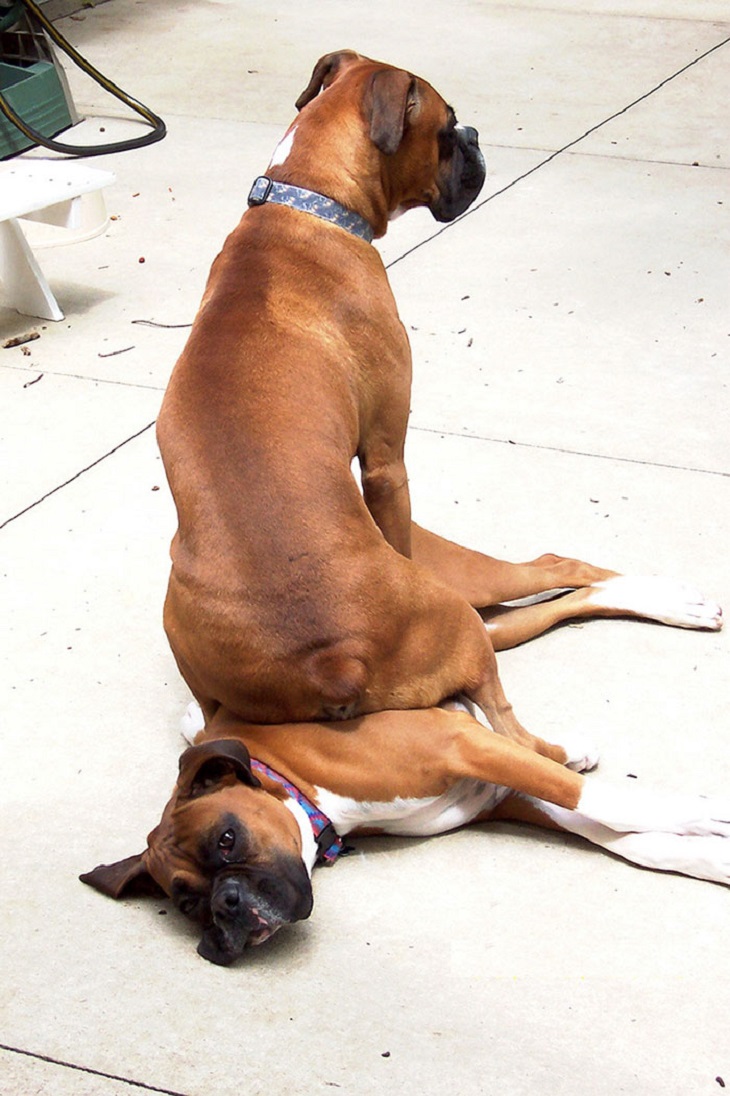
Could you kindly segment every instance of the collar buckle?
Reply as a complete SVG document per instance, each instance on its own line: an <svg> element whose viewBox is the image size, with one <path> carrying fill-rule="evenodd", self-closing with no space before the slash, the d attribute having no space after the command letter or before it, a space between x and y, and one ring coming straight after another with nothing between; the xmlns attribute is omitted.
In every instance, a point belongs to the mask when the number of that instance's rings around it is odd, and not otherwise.
<svg viewBox="0 0 730 1096"><path fill-rule="evenodd" d="M272 180L265 176L259 176L254 182L248 196L248 206L257 206L265 204L270 195L274 185Z"/></svg>

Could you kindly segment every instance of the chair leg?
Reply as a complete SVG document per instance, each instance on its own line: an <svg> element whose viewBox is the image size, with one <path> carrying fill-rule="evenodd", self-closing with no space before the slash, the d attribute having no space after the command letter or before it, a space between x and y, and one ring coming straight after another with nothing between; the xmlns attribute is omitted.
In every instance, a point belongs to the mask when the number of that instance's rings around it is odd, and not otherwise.
<svg viewBox="0 0 730 1096"><path fill-rule="evenodd" d="M55 321L63 320L64 316L16 219L13 218L0 222L0 291L5 304L23 314Z"/></svg>

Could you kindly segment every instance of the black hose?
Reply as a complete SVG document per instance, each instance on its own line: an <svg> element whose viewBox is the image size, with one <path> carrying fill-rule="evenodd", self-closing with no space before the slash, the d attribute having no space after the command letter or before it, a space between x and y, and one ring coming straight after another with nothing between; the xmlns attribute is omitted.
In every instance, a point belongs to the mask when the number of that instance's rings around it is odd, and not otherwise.
<svg viewBox="0 0 730 1096"><path fill-rule="evenodd" d="M138 114L152 127L151 131L138 137L111 143L89 146L71 145L48 138L26 123L14 110L0 92L0 112L32 142L53 151L73 157L90 157L139 148L162 140L166 134L165 122L147 107L124 92L86 60L60 33L47 18L33 0L21 0L24 5L43 27L47 34L76 65L95 80L99 85Z"/></svg>

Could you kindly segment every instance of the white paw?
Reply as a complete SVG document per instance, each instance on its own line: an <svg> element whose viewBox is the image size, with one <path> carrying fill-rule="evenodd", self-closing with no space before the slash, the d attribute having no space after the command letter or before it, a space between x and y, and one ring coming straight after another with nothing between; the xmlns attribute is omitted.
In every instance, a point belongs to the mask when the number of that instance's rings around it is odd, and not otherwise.
<svg viewBox="0 0 730 1096"><path fill-rule="evenodd" d="M579 812L618 832L657 832L681 835L730 837L730 800L709 798L681 793L669 793L644 787L635 781L627 781L616 784L599 781L586 781L578 806Z"/></svg>
<svg viewBox="0 0 730 1096"><path fill-rule="evenodd" d="M190 702L180 722L180 729L183 736L190 744L194 744L194 741L198 733L204 729L204 719L202 711L196 700Z"/></svg>
<svg viewBox="0 0 730 1096"><path fill-rule="evenodd" d="M565 763L566 767L578 772L590 771L598 765L600 754L596 745L578 736L570 736L562 735L559 741L555 743L565 749L568 757Z"/></svg>
<svg viewBox="0 0 730 1096"><path fill-rule="evenodd" d="M642 617L673 626L694 629L719 630L722 626L722 608L716 603L690 587L676 581L655 576L617 576L594 586L588 591L588 602L595 606Z"/></svg>
<svg viewBox="0 0 730 1096"><path fill-rule="evenodd" d="M680 832L690 835L705 836L715 835L730 839L730 800L712 798L687 796L677 796L678 804L684 808L684 817Z"/></svg>
<svg viewBox="0 0 730 1096"><path fill-rule="evenodd" d="M698 798L682 797L683 803L680 807L675 797L669 797L635 787L613 786L588 778L577 811L571 811L540 800L531 801L562 829L577 834L627 860L655 870L670 871L730 885L730 840L728 835L715 833L695 835L678 832L677 819L681 814L695 816ZM674 806L668 807L673 798Z"/></svg>
<svg viewBox="0 0 730 1096"><path fill-rule="evenodd" d="M725 837L713 835L692 836L650 832L624 834L605 843L605 847L628 860L655 870L678 872L685 875L726 885L730 884L730 841Z"/></svg>

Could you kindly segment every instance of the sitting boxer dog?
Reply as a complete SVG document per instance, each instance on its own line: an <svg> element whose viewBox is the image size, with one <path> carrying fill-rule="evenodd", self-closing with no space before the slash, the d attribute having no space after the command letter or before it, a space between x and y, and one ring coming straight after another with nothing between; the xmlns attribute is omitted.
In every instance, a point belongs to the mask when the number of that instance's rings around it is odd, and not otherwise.
<svg viewBox="0 0 730 1096"><path fill-rule="evenodd" d="M332 858L347 832L434 833L491 816L537 818L573 830L640 861L727 881L727 813L694 803L669 806L585 782L581 772L595 761L589 752L532 736L517 720L499 682L494 651L525 641L566 619L631 614L686 627L719 628L718 606L659 580L631 580L578 561L547 555L525 564L507 563L458 546L412 524L404 452L411 379L410 348L373 238L384 236L389 218L422 205L439 221L449 222L469 208L484 183L485 169L475 129L458 124L453 110L427 82L409 73L344 50L321 58L297 104L299 114L249 194L249 208L215 261L191 335L170 380L158 422L158 439L178 514L164 624L176 661L204 715L202 738L182 756L178 784L144 853L81 878L115 898L139 885L160 888L202 926L201 955L226 964L281 925L308 916L312 903L310 871L317 858ZM541 603L506 609L502 603L567 588L573 591ZM440 706L460 695L492 732L467 711ZM362 477L359 488L350 468L356 456Z"/></svg>

